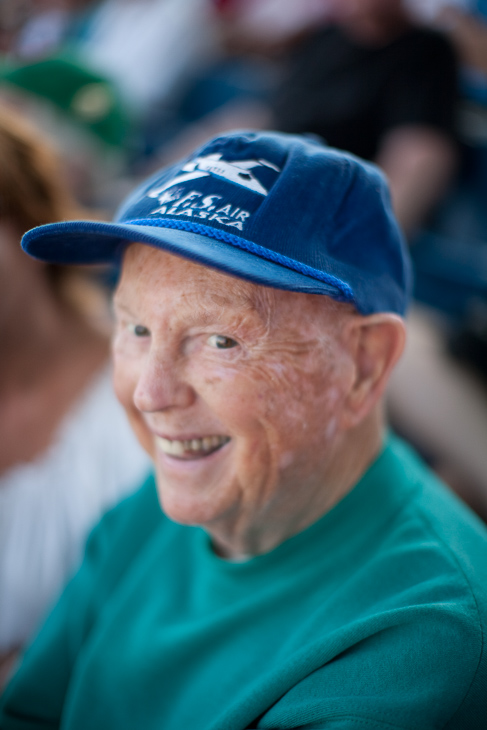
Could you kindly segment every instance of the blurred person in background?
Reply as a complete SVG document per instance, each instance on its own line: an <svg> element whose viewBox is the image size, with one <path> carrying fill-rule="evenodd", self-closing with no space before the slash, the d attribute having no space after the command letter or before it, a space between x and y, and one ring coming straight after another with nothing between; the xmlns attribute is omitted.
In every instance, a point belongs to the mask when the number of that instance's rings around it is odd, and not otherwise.
<svg viewBox="0 0 487 730"><path fill-rule="evenodd" d="M419 448L445 480L487 521L487 392L487 218L485 201L487 194L487 2L479 0L404 0L420 23L438 28L448 36L456 48L461 66L459 103L457 113L460 160L458 173L447 195L419 235L412 250L416 274L416 305L410 316L409 338L404 355L391 381L389 405L395 427Z"/></svg>
<svg viewBox="0 0 487 730"><path fill-rule="evenodd" d="M43 57L50 54L55 53L80 32L83 17L96 5L99 0L31 0L28 12L10 49L11 54L24 61Z"/></svg>
<svg viewBox="0 0 487 730"><path fill-rule="evenodd" d="M286 44L297 36L328 20L328 0L213 0L213 4L217 10L226 30L225 37L231 42L235 42L238 48L246 47L252 49L259 48L267 53Z"/></svg>
<svg viewBox="0 0 487 730"><path fill-rule="evenodd" d="M85 272L74 272L26 258L20 247L20 237L30 227L74 217L80 211L64 185L54 155L37 133L12 111L0 107L0 287L2 294L0 333L2 344L0 394L0 672L3 681L16 653L32 635L44 613L80 559L86 534L101 513L140 483L149 463L131 433L123 412L112 393L109 359L109 333L102 291Z"/></svg>
<svg viewBox="0 0 487 730"><path fill-rule="evenodd" d="M131 140L125 140L135 161L148 155L153 147L163 143L178 123L178 105L193 77L221 53L215 27L215 14L211 0L77 0L32 0L16 12L4 13L5 36L11 35L7 58L12 63L32 64L61 59L75 64L89 73L97 75L113 88L114 94L119 97L132 126ZM65 85L61 74L56 92L60 94ZM51 70L51 84L57 75L57 68Z"/></svg>
<svg viewBox="0 0 487 730"><path fill-rule="evenodd" d="M22 28L28 18L31 7L31 0L4 0L0 5L0 53L5 54L10 52L21 28Z"/></svg>
<svg viewBox="0 0 487 730"><path fill-rule="evenodd" d="M487 76L487 2L482 0L424 0L405 0L406 5L419 21L438 27L448 34L456 45L460 54L461 59L465 66Z"/></svg>
<svg viewBox="0 0 487 730"><path fill-rule="evenodd" d="M2 40L0 50L10 57L24 62L57 53L68 42L82 34L85 22L100 0L4 0L0 7L0 36Z"/></svg>
<svg viewBox="0 0 487 730"><path fill-rule="evenodd" d="M467 66L479 72L485 77L487 77L487 17L479 18L472 15L463 13L454 8L445 8L442 15L442 19L445 26L450 32L450 36L457 46L464 62Z"/></svg>
<svg viewBox="0 0 487 730"><path fill-rule="evenodd" d="M119 194L119 187L124 185L128 175L127 164L130 129L130 121L113 86L103 77L90 71L82 65L63 57L52 57L21 65L11 64L0 67L0 104L15 108L24 119L31 121L47 140L52 140L53 146L58 150L63 174L74 197L83 207L114 210L126 190Z"/></svg>
<svg viewBox="0 0 487 730"><path fill-rule="evenodd" d="M400 0L326 0L328 23L307 35L290 50L286 59L284 75L273 101L273 124L284 131L319 134L330 144L376 162L385 171L390 183L395 212L407 235L411 236L444 192L455 168L456 154L454 113L456 102L456 60L454 51L447 39L435 31L417 26Z"/></svg>
<svg viewBox="0 0 487 730"><path fill-rule="evenodd" d="M140 136L139 144L151 151L152 147L163 142L177 120L177 110L180 99L193 78L220 53L212 4L206 0L102 0L93 10L83 33L70 48L78 60L92 70L105 76L119 92L132 118ZM141 149L140 154L148 154L147 150Z"/></svg>

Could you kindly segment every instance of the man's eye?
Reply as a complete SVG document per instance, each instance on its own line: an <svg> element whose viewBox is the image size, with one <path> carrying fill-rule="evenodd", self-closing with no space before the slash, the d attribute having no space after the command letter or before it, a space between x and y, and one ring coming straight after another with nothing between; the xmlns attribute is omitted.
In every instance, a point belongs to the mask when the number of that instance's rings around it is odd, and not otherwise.
<svg viewBox="0 0 487 730"><path fill-rule="evenodd" d="M142 337L149 336L150 332L148 328L142 325L138 324L129 324L128 327L129 331L137 337Z"/></svg>
<svg viewBox="0 0 487 730"><path fill-rule="evenodd" d="M222 335L216 335L209 336L208 342L210 346L219 349L229 349L237 346L238 344L235 340L229 337Z"/></svg>

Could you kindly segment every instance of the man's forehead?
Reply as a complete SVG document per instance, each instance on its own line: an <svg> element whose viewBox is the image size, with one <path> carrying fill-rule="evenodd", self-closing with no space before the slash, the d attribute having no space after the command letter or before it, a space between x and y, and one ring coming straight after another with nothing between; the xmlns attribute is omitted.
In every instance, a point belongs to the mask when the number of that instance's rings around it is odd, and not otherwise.
<svg viewBox="0 0 487 730"><path fill-rule="evenodd" d="M241 279L159 249L144 244L134 243L127 248L123 262L121 284L115 298L122 306L127 298L132 300L154 294L159 302L163 298L163 292L173 301L192 301L201 306L201 315L207 310L255 312L261 320L270 325L273 320L277 326L286 325L297 328L313 323L327 330L341 320L341 315L354 311L351 305L341 304L323 295L316 295L271 288Z"/></svg>
<svg viewBox="0 0 487 730"><path fill-rule="evenodd" d="M147 291L151 286L161 292L168 289L190 296L196 296L201 300L219 307L265 310L271 307L276 297L275 290L232 276L198 263L146 245L136 243L129 246L124 255L121 280L116 298L124 297L128 290L135 290Z"/></svg>

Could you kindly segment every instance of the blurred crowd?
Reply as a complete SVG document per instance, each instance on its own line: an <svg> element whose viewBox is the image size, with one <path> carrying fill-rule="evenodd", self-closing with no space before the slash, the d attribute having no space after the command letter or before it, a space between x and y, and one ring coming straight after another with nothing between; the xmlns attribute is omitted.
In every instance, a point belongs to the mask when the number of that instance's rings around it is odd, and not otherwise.
<svg viewBox="0 0 487 730"><path fill-rule="evenodd" d="M106 270L65 272L30 261L18 248L20 237L30 227L57 220L111 215L124 195L148 172L182 155L214 133L233 128L259 127L319 136L328 143L378 163L388 177L394 208L412 249L416 278L408 350L391 384L390 422L452 486L487 520L487 0L2 0L0 7L0 251L2 367L0 415L0 661L4 671L79 560L85 535L102 511L139 484L148 463L134 441L111 393L109 367L110 312L107 301L115 273Z"/></svg>

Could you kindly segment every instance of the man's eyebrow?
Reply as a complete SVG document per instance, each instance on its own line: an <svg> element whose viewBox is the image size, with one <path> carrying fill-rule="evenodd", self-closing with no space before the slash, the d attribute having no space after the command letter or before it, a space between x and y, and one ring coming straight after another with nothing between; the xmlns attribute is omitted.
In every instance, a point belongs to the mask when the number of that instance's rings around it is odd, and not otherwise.
<svg viewBox="0 0 487 730"><path fill-rule="evenodd" d="M249 288L248 283L235 279L230 293L226 287L216 291L213 287L206 290L205 295L211 303L219 307L227 307L231 309L250 310L255 310L262 318L267 319L273 302L273 291L265 287L253 285Z"/></svg>
<svg viewBox="0 0 487 730"><path fill-rule="evenodd" d="M205 298L209 300L213 304L219 307L248 308L254 308L254 303L253 298L246 294L236 291L229 295L212 291L208 291Z"/></svg>
<svg viewBox="0 0 487 730"><path fill-rule="evenodd" d="M122 301L115 296L112 300L112 310L115 311L120 311L133 317L133 313L131 309Z"/></svg>

